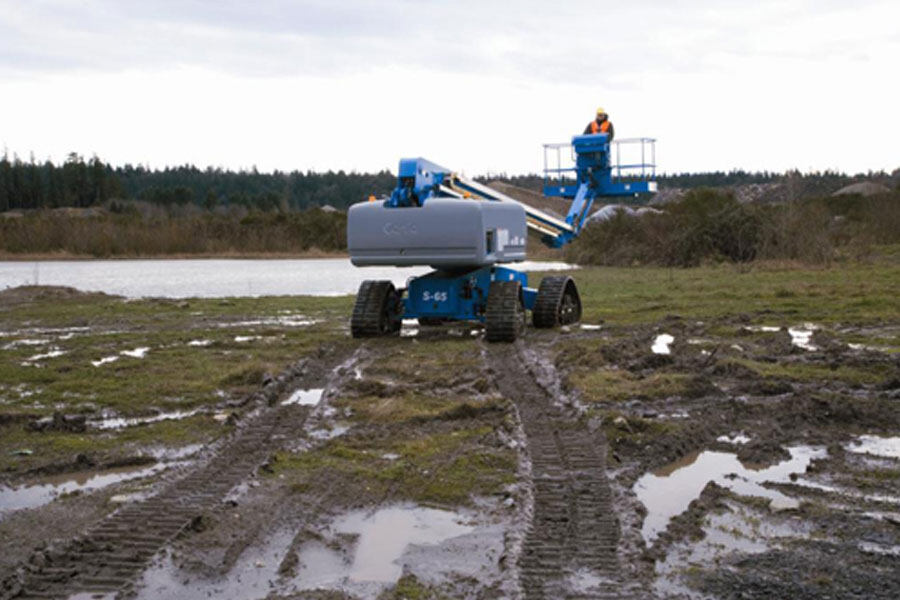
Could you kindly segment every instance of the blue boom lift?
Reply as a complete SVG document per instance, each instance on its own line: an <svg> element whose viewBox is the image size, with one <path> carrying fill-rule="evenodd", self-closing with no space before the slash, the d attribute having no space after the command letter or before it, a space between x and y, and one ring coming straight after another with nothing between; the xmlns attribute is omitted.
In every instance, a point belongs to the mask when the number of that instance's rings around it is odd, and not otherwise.
<svg viewBox="0 0 900 600"><path fill-rule="evenodd" d="M534 327L548 328L580 321L581 301L574 281L568 276L546 276L537 289L529 288L526 273L499 264L524 261L528 227L540 234L542 243L558 249L579 235L597 198L617 197L632 203L643 203L655 189L655 139L637 138L610 143L605 133L575 136L570 144L544 144L544 195L572 200L567 215L563 220L421 158L400 160L397 186L388 199L354 204L349 210L347 230L350 259L355 266L387 265L396 266L429 265L435 271L409 280L406 288L396 289L390 281L364 281L359 288L351 320L353 338L398 334L403 318L415 318L425 326L451 321L482 321L487 341L512 342L524 332L527 310L531 310ZM626 146L640 151L640 162L621 164L621 149Z"/></svg>

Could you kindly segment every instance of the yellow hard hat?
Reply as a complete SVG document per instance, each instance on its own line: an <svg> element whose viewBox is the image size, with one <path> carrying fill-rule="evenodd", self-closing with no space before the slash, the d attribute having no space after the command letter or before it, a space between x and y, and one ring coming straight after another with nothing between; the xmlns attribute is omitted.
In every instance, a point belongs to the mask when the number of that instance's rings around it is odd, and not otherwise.
<svg viewBox="0 0 900 600"><path fill-rule="evenodd" d="M603 115L607 114L604 108L602 107L598 107L596 112L598 115L605 114Z"/></svg>

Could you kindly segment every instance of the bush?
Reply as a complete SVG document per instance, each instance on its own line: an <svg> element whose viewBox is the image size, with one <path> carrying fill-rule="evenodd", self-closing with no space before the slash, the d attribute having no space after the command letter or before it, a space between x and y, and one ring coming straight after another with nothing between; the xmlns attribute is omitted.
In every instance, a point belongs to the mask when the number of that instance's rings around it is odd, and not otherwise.
<svg viewBox="0 0 900 600"><path fill-rule="evenodd" d="M687 267L713 261L747 262L756 259L787 259L816 264L825 264L833 260L841 250L850 249L853 255L862 256L872 244L900 243L900 193L871 197L847 196L800 200L779 204L741 204L729 193L708 189L690 191L681 201L664 206L661 212L634 216L621 212L608 221L590 224L566 251L567 260L581 264L616 265L644 264Z"/></svg>

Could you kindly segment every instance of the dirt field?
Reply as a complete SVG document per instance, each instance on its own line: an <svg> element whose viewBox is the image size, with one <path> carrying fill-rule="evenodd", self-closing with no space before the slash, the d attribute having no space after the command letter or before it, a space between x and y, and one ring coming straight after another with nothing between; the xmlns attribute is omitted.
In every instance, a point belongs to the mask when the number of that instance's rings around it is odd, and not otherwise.
<svg viewBox="0 0 900 600"><path fill-rule="evenodd" d="M487 345L478 327L405 325L400 338L359 341L347 334L348 298L276 298L136 302L56 288L17 288L0 294L0 598L65 597L80 593L143 598L892 598L900 597L900 324L896 300L900 268L888 261L815 270L768 264L745 273L721 266L678 271L647 269L584 269L574 273L586 302L583 324L560 331L530 331L516 345Z"/></svg>

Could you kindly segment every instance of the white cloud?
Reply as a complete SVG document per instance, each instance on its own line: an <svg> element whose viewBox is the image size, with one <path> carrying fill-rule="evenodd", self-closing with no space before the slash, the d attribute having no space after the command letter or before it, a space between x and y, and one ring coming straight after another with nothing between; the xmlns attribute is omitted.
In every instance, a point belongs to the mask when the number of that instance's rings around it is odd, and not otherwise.
<svg viewBox="0 0 900 600"><path fill-rule="evenodd" d="M850 171L898 167L892 145L900 126L892 114L898 95L893 73L900 46L895 30L900 10L894 1L846 5L835 2L687 3L404 2L107 2L0 2L0 142L15 152L59 159L72 150L118 163L215 165L267 169L395 169L399 157L421 155L468 173L537 171L541 165L540 143L565 140L582 129L598 103L610 109L619 136L651 135L659 138L659 163L664 170L834 168Z"/></svg>

